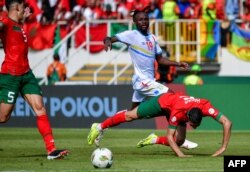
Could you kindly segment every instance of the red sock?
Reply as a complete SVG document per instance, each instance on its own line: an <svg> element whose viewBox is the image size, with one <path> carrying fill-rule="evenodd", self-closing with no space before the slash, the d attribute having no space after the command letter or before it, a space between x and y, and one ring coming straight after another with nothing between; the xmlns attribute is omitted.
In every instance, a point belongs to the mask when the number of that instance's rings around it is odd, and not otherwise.
<svg viewBox="0 0 250 172"><path fill-rule="evenodd" d="M161 144L167 146L169 146L168 140L166 136L158 136L155 144ZM175 138L174 137L174 139L175 139Z"/></svg>
<svg viewBox="0 0 250 172"><path fill-rule="evenodd" d="M168 140L166 136L158 136L155 144L160 144L164 145L169 146Z"/></svg>
<svg viewBox="0 0 250 172"><path fill-rule="evenodd" d="M48 117L47 115L43 115L41 116L37 116L37 126L39 131L43 138L48 154L56 149L55 147L54 140L51 127L49 121Z"/></svg>
<svg viewBox="0 0 250 172"><path fill-rule="evenodd" d="M114 115L115 116L110 117L101 123L101 128L103 129L115 126L120 124L121 123L126 122L125 116L126 110L118 112Z"/></svg>

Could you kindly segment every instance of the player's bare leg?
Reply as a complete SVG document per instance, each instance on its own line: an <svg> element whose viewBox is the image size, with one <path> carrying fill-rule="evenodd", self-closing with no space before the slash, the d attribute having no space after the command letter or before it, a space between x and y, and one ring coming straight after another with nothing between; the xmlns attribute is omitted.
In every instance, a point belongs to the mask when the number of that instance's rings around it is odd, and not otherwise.
<svg viewBox="0 0 250 172"><path fill-rule="evenodd" d="M92 145L94 142L96 146L99 146L101 140L103 136L103 130L105 130L107 128L113 127L125 122L129 122L138 119L137 111L137 107L130 111L125 110L117 112L114 116L108 118L101 123L93 123L89 132L87 139L88 144L91 145Z"/></svg>
<svg viewBox="0 0 250 172"><path fill-rule="evenodd" d="M44 106L42 96L34 94L26 94L24 97L25 99L32 108L36 115L37 121L37 126L39 131L43 138L46 148L48 154L47 159L50 160L56 159L60 159L69 154L69 151L65 149L59 150L56 149L54 142L54 138L52 133L52 129L47 115L46 110Z"/></svg>
<svg viewBox="0 0 250 172"><path fill-rule="evenodd" d="M131 109L132 110L136 107L140 105L141 102L132 102Z"/></svg>
<svg viewBox="0 0 250 172"><path fill-rule="evenodd" d="M4 123L8 121L10 119L11 113L14 107L14 104L12 104L0 103L0 123Z"/></svg>

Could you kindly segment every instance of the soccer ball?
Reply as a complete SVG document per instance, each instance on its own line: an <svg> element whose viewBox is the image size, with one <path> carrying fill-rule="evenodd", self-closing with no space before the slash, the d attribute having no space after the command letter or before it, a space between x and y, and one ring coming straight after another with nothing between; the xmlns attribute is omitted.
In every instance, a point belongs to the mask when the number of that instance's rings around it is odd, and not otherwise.
<svg viewBox="0 0 250 172"><path fill-rule="evenodd" d="M97 168L110 168L112 166L113 158L112 152L109 149L105 148L98 148L94 150L91 157L91 161L94 167Z"/></svg>

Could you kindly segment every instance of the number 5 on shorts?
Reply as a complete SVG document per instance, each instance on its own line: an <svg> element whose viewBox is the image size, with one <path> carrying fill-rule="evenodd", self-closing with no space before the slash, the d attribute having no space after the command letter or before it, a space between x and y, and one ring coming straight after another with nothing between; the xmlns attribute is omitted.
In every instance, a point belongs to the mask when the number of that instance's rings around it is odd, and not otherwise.
<svg viewBox="0 0 250 172"><path fill-rule="evenodd" d="M13 103L14 102L14 98L15 92L10 92L12 91L8 92L8 98L7 102L9 103Z"/></svg>

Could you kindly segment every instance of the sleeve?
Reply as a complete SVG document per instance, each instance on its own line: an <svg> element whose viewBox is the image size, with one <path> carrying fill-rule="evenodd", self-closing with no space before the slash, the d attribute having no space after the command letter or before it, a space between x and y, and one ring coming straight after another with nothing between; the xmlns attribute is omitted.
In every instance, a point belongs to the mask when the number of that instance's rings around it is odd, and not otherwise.
<svg viewBox="0 0 250 172"><path fill-rule="evenodd" d="M156 55L162 54L162 50L157 41L156 42L156 46L155 44L156 48Z"/></svg>
<svg viewBox="0 0 250 172"><path fill-rule="evenodd" d="M159 44L154 35L152 36L155 42L155 51L156 55L158 55L162 54L162 50L160 46L159 45Z"/></svg>
<svg viewBox="0 0 250 172"><path fill-rule="evenodd" d="M116 34L115 36L119 41L126 44L131 45L134 39L133 36L134 38L133 33L133 31L129 30L130 31L126 31Z"/></svg>
<svg viewBox="0 0 250 172"><path fill-rule="evenodd" d="M209 116L213 118L218 121L222 115L222 113L217 110L217 109L213 107L211 103L208 101L203 105L202 110L202 112L204 116Z"/></svg>
<svg viewBox="0 0 250 172"><path fill-rule="evenodd" d="M168 128L173 129L177 129L178 124L179 126L180 121L179 116L180 116L178 112L174 112L174 110L171 114L169 119L168 122L169 123Z"/></svg>

